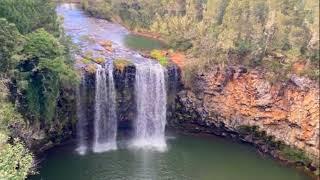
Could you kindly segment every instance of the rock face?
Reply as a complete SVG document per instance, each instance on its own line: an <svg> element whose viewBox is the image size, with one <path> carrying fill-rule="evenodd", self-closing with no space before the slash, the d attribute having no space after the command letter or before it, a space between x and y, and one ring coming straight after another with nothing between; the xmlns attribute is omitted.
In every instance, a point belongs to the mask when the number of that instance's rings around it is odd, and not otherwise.
<svg viewBox="0 0 320 180"><path fill-rule="evenodd" d="M137 113L136 101L135 96L135 84L136 68L133 63L129 63L124 66L120 68L114 68L113 74L116 92L116 107L118 122L118 130L132 130L133 126L133 123ZM83 106L85 110L86 120L88 123L86 130L90 133L88 133L89 139L92 139L93 135L92 129L93 129L94 116L95 112L95 74L88 72L84 71L84 83L86 94ZM168 107L167 116L172 117L175 106L175 99L177 91L179 90L180 75L179 69L175 65L171 65L167 67L167 76L166 83L168 99Z"/></svg>
<svg viewBox="0 0 320 180"><path fill-rule="evenodd" d="M184 90L180 91L177 97L177 110L173 118L170 122L171 126L189 129L189 131L211 133L224 136L226 133L230 134L238 132L240 126L258 126L260 131L265 131L267 135L275 137L275 140L283 142L295 148L303 150L306 154L314 163L319 164L319 87L313 84L308 80L294 76L290 81L284 84L278 84L272 85L262 77L260 73L255 71L249 72L243 68L231 68L227 70L220 70L216 68L198 76L193 85L192 90Z"/></svg>
<svg viewBox="0 0 320 180"><path fill-rule="evenodd" d="M135 117L136 107L134 92L134 88L135 80L136 69L134 65L130 64L131 65L125 66L123 70L115 69L114 72L114 76L115 88L117 92L116 97L117 97L116 102L117 100L117 110L118 124L119 128L124 129L130 129L132 128L132 124Z"/></svg>

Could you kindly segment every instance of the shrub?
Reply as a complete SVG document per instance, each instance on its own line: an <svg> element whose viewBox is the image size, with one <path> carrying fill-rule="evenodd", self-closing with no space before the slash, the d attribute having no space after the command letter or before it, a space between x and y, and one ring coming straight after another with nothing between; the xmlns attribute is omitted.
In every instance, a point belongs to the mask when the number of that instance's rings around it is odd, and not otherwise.
<svg viewBox="0 0 320 180"><path fill-rule="evenodd" d="M86 58L82 58L81 61L83 64L90 64L91 62L91 60Z"/></svg>
<svg viewBox="0 0 320 180"><path fill-rule="evenodd" d="M65 52L65 48L54 36L43 29L40 29L32 33L31 33L26 36L26 42L22 51L23 55L23 59L19 65L16 74L16 82L27 82L23 89L18 89L26 96L27 109L25 109L26 115L33 120L45 120L49 122L53 119L56 109L56 104L59 97L59 90L63 87L62 84L69 84L76 85L79 79L71 65L66 63Z"/></svg>
<svg viewBox="0 0 320 180"><path fill-rule="evenodd" d="M113 61L113 64L115 69L121 71L119 72L123 72L127 66L131 65L133 63L128 60L124 59L117 59Z"/></svg>
<svg viewBox="0 0 320 180"><path fill-rule="evenodd" d="M102 57L96 57L98 58L93 58L93 61L99 64L101 64L105 62L105 59Z"/></svg>
<svg viewBox="0 0 320 180"><path fill-rule="evenodd" d="M186 51L191 48L193 47L193 45L191 41L192 40L181 39L183 40L178 40L172 39L170 43L172 48L180 51Z"/></svg>
<svg viewBox="0 0 320 180"><path fill-rule="evenodd" d="M30 174L30 171L33 165L33 158L32 154L28 151L22 143L17 140L12 144L1 144L1 141L0 144L0 179L26 179L27 175ZM1 137L1 133L0 131L0 135Z"/></svg>
<svg viewBox="0 0 320 180"><path fill-rule="evenodd" d="M150 54L151 57L157 60L160 64L164 66L168 65L168 59L163 51L157 50L152 50Z"/></svg>
<svg viewBox="0 0 320 180"><path fill-rule="evenodd" d="M235 48L236 46L235 51L240 55L244 55L248 53L252 50L252 45L247 41L243 40L239 40L239 41L235 43Z"/></svg>
<svg viewBox="0 0 320 180"><path fill-rule="evenodd" d="M86 71L91 74L95 74L97 69L96 65L94 64L88 64L85 68Z"/></svg>
<svg viewBox="0 0 320 180"><path fill-rule="evenodd" d="M11 143L7 142L10 138L11 134L10 127L16 124L20 124L24 126L25 125L21 115L16 110L12 104L8 102L7 97L8 90L5 84L6 84L4 80L0 79L0 179L25 179L30 172L33 162L33 156L20 141L16 139ZM17 129L14 130L17 131Z"/></svg>

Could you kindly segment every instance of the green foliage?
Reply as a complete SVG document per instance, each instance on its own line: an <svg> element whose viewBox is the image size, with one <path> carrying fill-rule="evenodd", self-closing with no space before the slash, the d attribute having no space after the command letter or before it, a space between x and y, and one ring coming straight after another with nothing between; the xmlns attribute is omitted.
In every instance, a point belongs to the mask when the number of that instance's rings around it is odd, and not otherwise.
<svg viewBox="0 0 320 180"><path fill-rule="evenodd" d="M158 60L159 63L163 66L169 65L168 64L168 59L164 53L162 51L158 50L152 50L150 54L151 57L157 60Z"/></svg>
<svg viewBox="0 0 320 180"><path fill-rule="evenodd" d="M286 145L282 145L280 149L281 153L281 155L285 157L287 159L296 162L302 162L307 165L311 163L312 161L306 155L302 150L296 149Z"/></svg>
<svg viewBox="0 0 320 180"><path fill-rule="evenodd" d="M43 58L52 59L59 56L63 56L64 48L60 43L54 36L43 29L39 29L27 35L27 42L24 47L23 52L26 56L28 58Z"/></svg>
<svg viewBox="0 0 320 180"><path fill-rule="evenodd" d="M16 180L25 179L30 172L33 164L33 156L18 139L14 139L13 143L9 143L8 141L11 135L11 131L10 128L16 124L24 125L24 122L21 115L19 114L11 103L9 103L7 99L8 91L6 87L6 83L4 80L0 80L0 179Z"/></svg>
<svg viewBox="0 0 320 180"><path fill-rule="evenodd" d="M177 40L171 39L172 42L170 43L171 47L177 50L181 51L185 51L191 48L192 48L193 44L189 41L191 40L183 39Z"/></svg>
<svg viewBox="0 0 320 180"><path fill-rule="evenodd" d="M93 61L99 64L101 64L105 62L105 58L103 57L97 57L93 59Z"/></svg>
<svg viewBox="0 0 320 180"><path fill-rule="evenodd" d="M17 58L17 53L21 50L21 46L23 39L23 38L18 31L15 25L16 24L9 23L6 19L0 18L0 68L0 72L8 73L8 72L14 68L17 63L18 59Z"/></svg>
<svg viewBox="0 0 320 180"><path fill-rule="evenodd" d="M264 60L261 65L261 66L270 71L266 73L266 78L272 83L278 82L281 81L285 81L289 79L289 74L292 68L292 64L290 63L283 63L276 59L264 59Z"/></svg>
<svg viewBox="0 0 320 180"><path fill-rule="evenodd" d="M22 143L17 140L15 140L13 144L2 144L0 141L0 179L13 180L21 180L26 179L28 174L29 174L33 164L33 158L32 154L28 151ZM0 131L0 135L1 137L1 133Z"/></svg>
<svg viewBox="0 0 320 180"><path fill-rule="evenodd" d="M161 7L162 2L160 0L160 2L156 0L148 0L150 1L141 0L135 1L131 0L127 1L123 0L117 1L119 0L114 0L111 2L112 6L112 13L115 14L121 18L122 22L124 22L129 28L134 29L148 28L152 23L152 19L153 20L155 16L155 12L159 12Z"/></svg>
<svg viewBox="0 0 320 180"><path fill-rule="evenodd" d="M268 136L266 132L264 131L260 131L258 126L239 126L238 129L241 135L253 135L253 137L257 140L261 140L265 143L269 145L271 147L276 148L283 157L288 160L296 162L302 162L306 165L307 165L312 162L306 155L302 150L285 145L283 142L277 141L275 140L273 136Z"/></svg>
<svg viewBox="0 0 320 180"><path fill-rule="evenodd" d="M0 17L6 18L10 22L16 24L19 31L23 34L29 33L39 28L44 28L48 31L54 33L58 36L58 30L59 26L58 25L57 18L54 7L50 0L0 0Z"/></svg>
<svg viewBox="0 0 320 180"><path fill-rule="evenodd" d="M158 59L159 63L163 66L169 65L168 64L168 58L166 57L162 57Z"/></svg>
<svg viewBox="0 0 320 180"><path fill-rule="evenodd" d="M4 131L3 132L8 130L8 127L16 123L23 123L23 121L22 117L18 112L17 114L16 110L12 104L4 101L0 101L1 102L0 109L0 116L1 114L0 121L1 125L0 126L0 131Z"/></svg>
<svg viewBox="0 0 320 180"><path fill-rule="evenodd" d="M159 59L163 57L163 55L162 51L158 50L152 50L150 54L152 58L157 59Z"/></svg>
<svg viewBox="0 0 320 180"><path fill-rule="evenodd" d="M90 59L86 58L82 58L81 61L83 64L90 64L92 61Z"/></svg>
<svg viewBox="0 0 320 180"><path fill-rule="evenodd" d="M26 99L28 106L28 113L31 118L37 120L42 119L48 121L52 120L55 114L57 100L59 95L59 91L63 83L68 83L73 84L77 82L78 78L72 67L65 62L64 52L64 48L56 38L43 29L40 29L27 35L25 45L22 51L24 58L19 66L19 70L16 77L19 82L26 82L27 86L23 87L19 87L22 92L26 94Z"/></svg>
<svg viewBox="0 0 320 180"><path fill-rule="evenodd" d="M110 2L106 1L97 1L93 6L89 6L89 0L81 0L81 4L83 9L84 9L92 15L97 17L106 19L110 20L111 18L111 6Z"/></svg>
<svg viewBox="0 0 320 180"><path fill-rule="evenodd" d="M88 64L85 69L88 73L93 74L95 74L97 69L97 66L94 64Z"/></svg>
<svg viewBox="0 0 320 180"><path fill-rule="evenodd" d="M119 72L123 72L127 66L132 65L133 65L131 61L124 59L116 59L113 61L113 65L115 69L121 71Z"/></svg>
<svg viewBox="0 0 320 180"><path fill-rule="evenodd" d="M52 127L52 120L56 119L55 123L60 123L59 127L63 128L65 123L72 120L72 115L69 114L72 108L72 93L67 93L78 81L77 75L73 68L73 61L70 54L72 49L70 39L64 35L60 28L55 9L50 0L0 0L0 78L5 77L11 79L5 80L0 79L0 179L16 180L25 179L30 172L33 165L33 159L32 155L17 137L24 139L24 131L28 131L27 126L39 126L46 130ZM6 86L7 82L11 84L13 92L11 95ZM7 100L8 95L17 103L14 105ZM62 106L58 106L58 101Z"/></svg>
<svg viewBox="0 0 320 180"><path fill-rule="evenodd" d="M286 58L282 67L286 68L296 61L302 59L310 64L305 75L317 80L317 71L319 64L319 1L315 0L306 1L296 0L272 0L268 1L262 0L209 0L205 1L185 0L164 0L160 1L150 0L135 0L123 1L110 0L102 2L109 3L111 16L120 18L124 24L133 29L145 29L161 34L163 38L167 40L172 47L179 50L186 51L195 57L195 65L201 64L205 67L217 64L224 65L230 64L234 65L239 63L251 68L255 68L261 65L273 74L278 73L279 68L272 65L270 69L264 64L275 64L270 59L275 52ZM94 7L100 4L92 2L85 4L89 7ZM228 58L229 54L239 58L237 60ZM285 71L287 76L290 72L286 69Z"/></svg>
<svg viewBox="0 0 320 180"><path fill-rule="evenodd" d="M250 42L242 40L238 40L240 41L235 42L235 50L237 54L242 55L242 56L247 54L251 52L252 50L252 44L251 46Z"/></svg>
<svg viewBox="0 0 320 180"><path fill-rule="evenodd" d="M21 115L18 113L16 111L14 107L11 103L8 102L7 97L9 94L7 87L7 82L2 79L0 79L0 132L4 132L9 133L8 131L8 127L13 124L16 123L23 123L23 121Z"/></svg>

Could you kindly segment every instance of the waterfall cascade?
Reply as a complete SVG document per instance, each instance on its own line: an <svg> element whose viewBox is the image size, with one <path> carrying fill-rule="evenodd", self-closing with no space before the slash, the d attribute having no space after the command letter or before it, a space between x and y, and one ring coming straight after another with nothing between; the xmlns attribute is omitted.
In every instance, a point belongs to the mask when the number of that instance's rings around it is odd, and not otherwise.
<svg viewBox="0 0 320 180"><path fill-rule="evenodd" d="M101 66L98 66L96 73L95 111L94 124L94 135L93 152L102 152L110 150L114 150L117 149L116 137L117 133L117 126L116 103L116 93L114 85L113 74L113 67L111 63L106 69Z"/></svg>
<svg viewBox="0 0 320 180"><path fill-rule="evenodd" d="M150 61L135 65L135 76L134 93L133 91L136 107L136 115L134 116L133 129L132 146L139 148L149 148L164 151L166 148L165 135L166 117L167 105L166 72L165 68L154 62ZM98 153L117 149L117 130L118 126L116 93L113 70L113 64L111 63L104 67L98 64L95 76L94 111L93 128L93 144L92 151ZM78 146L77 151L81 154L85 154L88 148L88 132L89 127L88 122L89 115L86 110L85 99L88 98L86 94L87 93L85 82L82 82L78 91L77 99L78 113L78 122L77 126Z"/></svg>
<svg viewBox="0 0 320 180"><path fill-rule="evenodd" d="M85 100L82 98L86 97L86 88L84 76L81 78L81 82L80 85L77 89L77 119L78 117L77 130L78 148L75 150L77 150L79 154L83 155L86 153L87 149L87 133L86 129L87 125L86 110L84 106L86 104L82 102Z"/></svg>
<svg viewBox="0 0 320 180"><path fill-rule="evenodd" d="M135 95L136 99L137 107L137 113L134 124L134 136L132 144L134 147L143 148L149 148L156 149L161 151L166 149L165 135L166 115L167 93L166 94L165 69L159 64L149 63L145 63L136 65Z"/></svg>

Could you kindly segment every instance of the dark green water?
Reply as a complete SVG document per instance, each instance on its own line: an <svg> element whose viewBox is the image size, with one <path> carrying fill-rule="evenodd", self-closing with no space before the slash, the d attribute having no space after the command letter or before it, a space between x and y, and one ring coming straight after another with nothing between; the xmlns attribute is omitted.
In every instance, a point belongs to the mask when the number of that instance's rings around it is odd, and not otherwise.
<svg viewBox="0 0 320 180"><path fill-rule="evenodd" d="M56 148L48 152L46 156L46 160L41 164L40 175L29 178L32 180L307 180L308 177L294 169L283 166L269 158L260 156L253 148L249 146L228 141L218 138L196 137L178 135L174 138L167 139L169 149L165 152L157 152L149 150L135 150L126 148L124 142L120 142L120 149L113 151L100 154L88 154L84 156L80 156L74 151L75 147L71 145Z"/></svg>
<svg viewBox="0 0 320 180"><path fill-rule="evenodd" d="M150 38L138 35L130 34L127 37L126 35L125 42L126 46L132 49L139 50L149 50L158 49L162 49L166 47L164 43L155 39Z"/></svg>
<svg viewBox="0 0 320 180"><path fill-rule="evenodd" d="M225 139L176 135L175 138L167 138L168 150L165 152L161 152L146 150L134 150L127 147L127 141L119 141L118 146L118 150L99 154L90 153L83 156L78 155L75 150L75 145L67 145L55 148L47 152L44 159L40 165L39 171L39 175L30 177L30 180L306 180L310 178L294 169L281 165L275 161L268 157L263 157L258 154L254 148L247 145L231 142ZM107 40L111 40L122 47L124 45L130 48L141 50L159 49L165 46L162 43L156 40L139 36L132 35L119 25L89 17L80 9L75 4L66 4L59 7L57 11L60 15L64 17L64 26L67 33L74 39L78 40L82 36L94 37L96 41ZM95 49L96 47L85 44L87 49Z"/></svg>

